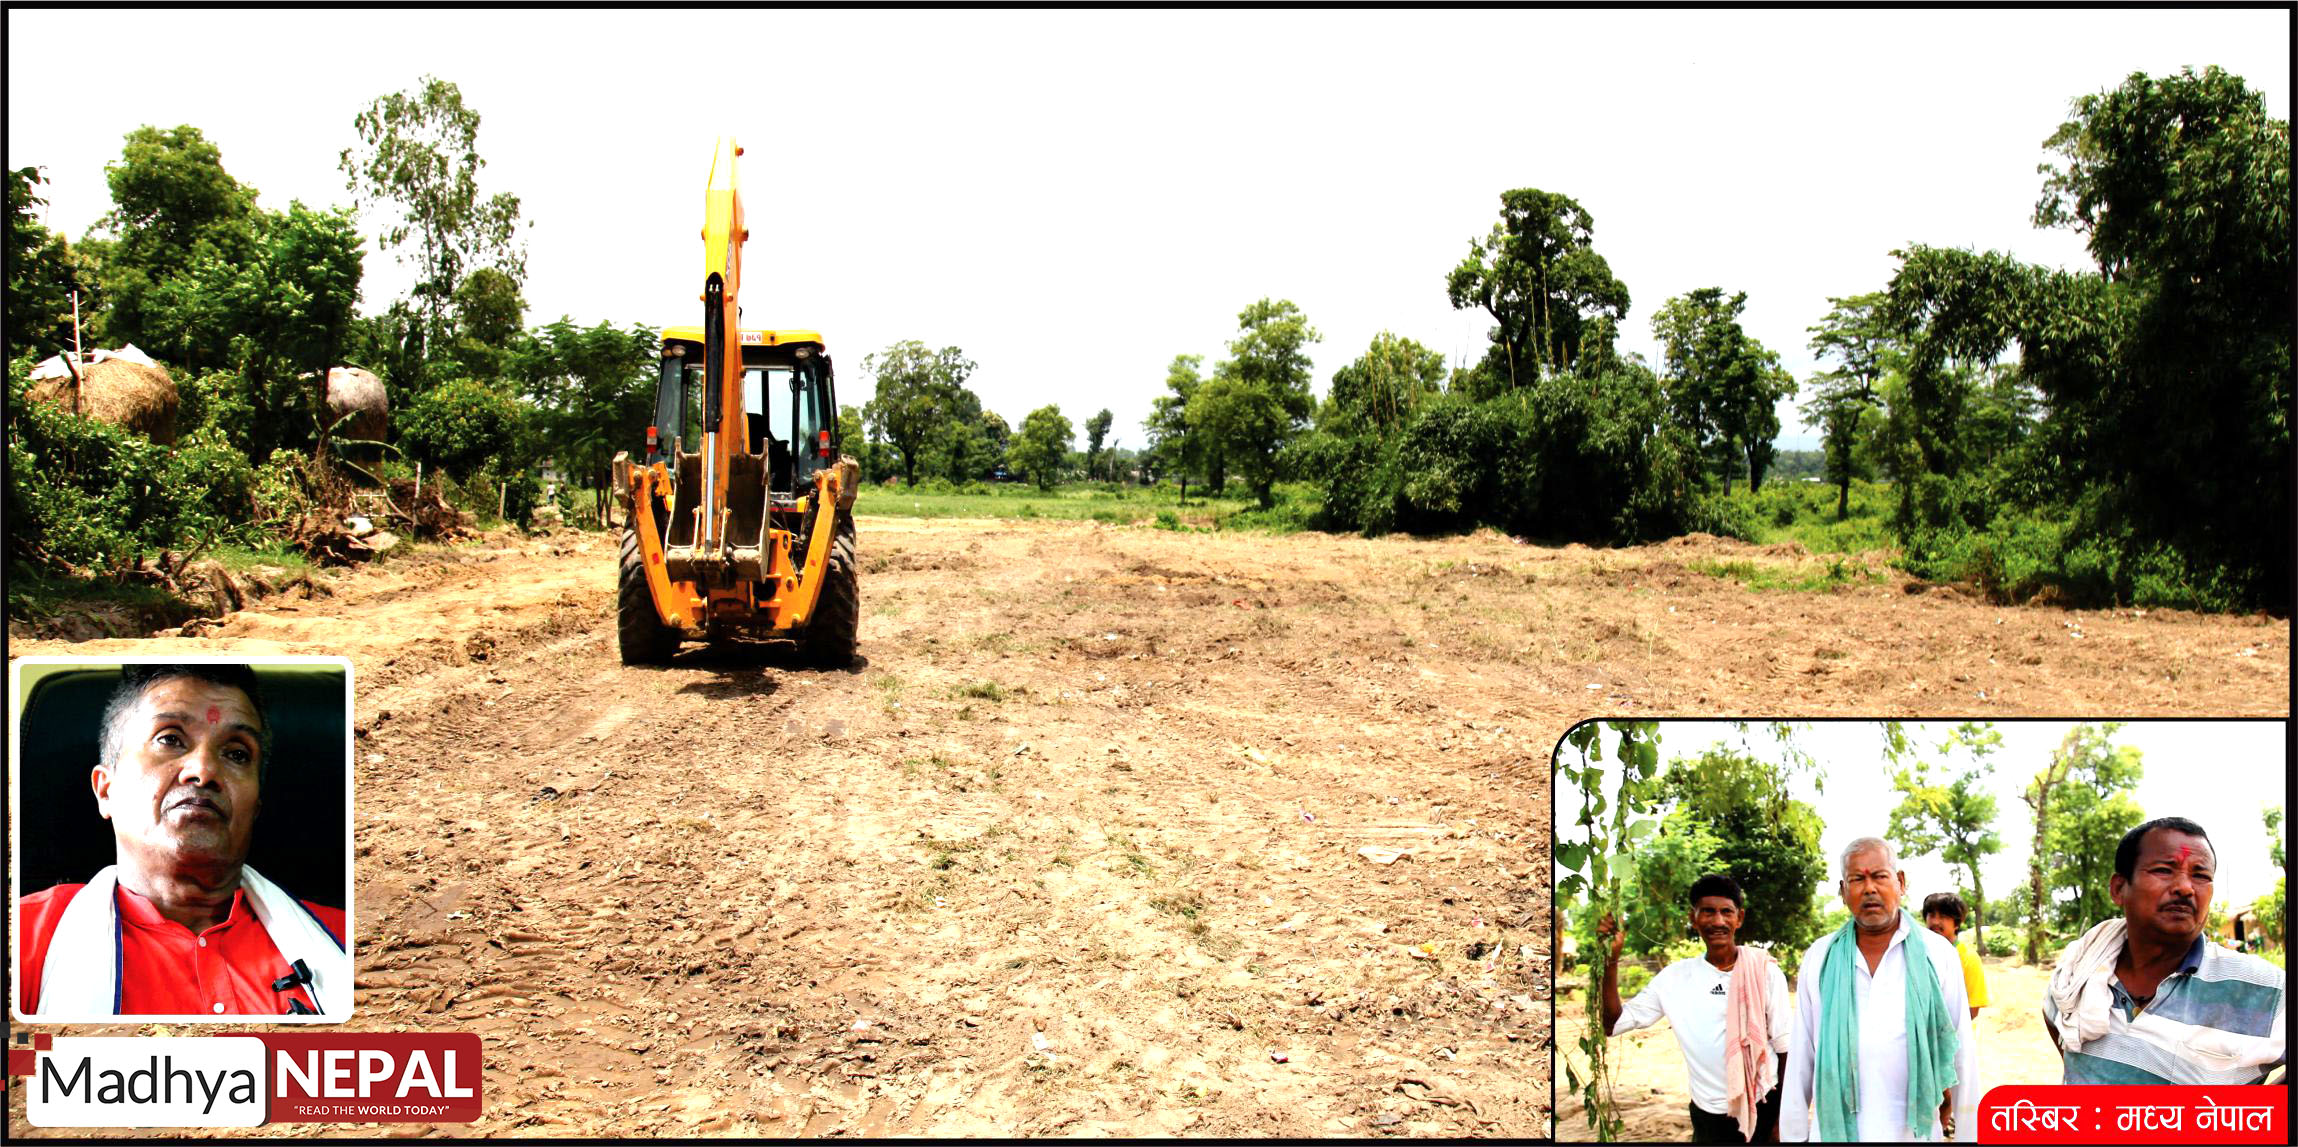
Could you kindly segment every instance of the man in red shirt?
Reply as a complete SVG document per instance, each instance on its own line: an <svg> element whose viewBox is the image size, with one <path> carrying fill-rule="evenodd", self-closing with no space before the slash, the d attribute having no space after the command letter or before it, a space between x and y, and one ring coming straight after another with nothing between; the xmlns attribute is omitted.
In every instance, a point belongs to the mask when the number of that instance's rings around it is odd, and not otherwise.
<svg viewBox="0 0 2298 1147"><path fill-rule="evenodd" d="M20 1011L29 1019L86 1021L117 1015L215 1016L348 1015L352 994L344 912L293 898L245 864L272 747L255 673L244 664L128 665L103 715L99 757L90 777L100 814L112 822L117 861L83 885L62 885L21 898L18 907Z"/></svg>

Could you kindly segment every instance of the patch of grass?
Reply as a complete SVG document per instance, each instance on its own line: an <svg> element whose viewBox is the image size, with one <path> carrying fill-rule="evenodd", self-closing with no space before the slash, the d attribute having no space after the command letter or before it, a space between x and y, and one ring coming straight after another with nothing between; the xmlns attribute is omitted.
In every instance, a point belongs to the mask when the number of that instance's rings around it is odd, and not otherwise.
<svg viewBox="0 0 2298 1147"><path fill-rule="evenodd" d="M1151 908L1160 912L1194 921L1204 909L1205 903L1201 894L1192 889L1169 888L1152 895L1147 902Z"/></svg>
<svg viewBox="0 0 2298 1147"><path fill-rule="evenodd" d="M1009 694L1007 690L991 679L960 686L955 692L956 697L978 699L993 702L1003 702Z"/></svg>
<svg viewBox="0 0 2298 1147"><path fill-rule="evenodd" d="M1710 576L1738 582L1754 590L1773 590L1795 592L1830 592L1847 585L1882 582L1885 574L1857 558L1837 556L1824 561L1783 565L1761 564L1747 560L1696 559L1686 564L1689 569Z"/></svg>
<svg viewBox="0 0 2298 1147"><path fill-rule="evenodd" d="M1112 525L1145 525L1172 531L1240 529L1282 533L1305 529L1321 508L1321 495L1313 483L1280 483L1274 492L1276 505L1263 511L1239 484L1231 483L1221 494L1210 496L1194 485L1186 502L1180 501L1178 488L1169 484L1150 487L1104 483L1070 483L1045 491L1030 485L968 483L954 487L945 481L927 480L914 487L865 486L856 497L858 514L926 518L988 518L1096 521Z"/></svg>

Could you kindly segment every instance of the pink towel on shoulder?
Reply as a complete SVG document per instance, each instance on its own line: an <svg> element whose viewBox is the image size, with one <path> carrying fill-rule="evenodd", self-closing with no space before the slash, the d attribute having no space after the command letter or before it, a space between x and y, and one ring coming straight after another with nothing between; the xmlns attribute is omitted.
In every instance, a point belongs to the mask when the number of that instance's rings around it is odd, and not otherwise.
<svg viewBox="0 0 2298 1147"><path fill-rule="evenodd" d="M1774 1033L1769 1032L1769 1022L1772 957L1765 949L1742 945L1730 976L1727 995L1725 1071L1728 1113L1735 1118L1744 1140L1753 1136L1759 1103L1777 1084L1777 1066L1772 1050Z"/></svg>

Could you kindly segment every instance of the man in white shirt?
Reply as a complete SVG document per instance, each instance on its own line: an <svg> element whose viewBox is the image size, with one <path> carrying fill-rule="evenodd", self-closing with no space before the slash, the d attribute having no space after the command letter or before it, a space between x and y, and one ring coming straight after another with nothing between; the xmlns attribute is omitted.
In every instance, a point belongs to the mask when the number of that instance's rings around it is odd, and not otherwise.
<svg viewBox="0 0 2298 1147"><path fill-rule="evenodd" d="M1686 1066L1692 1100L1689 1113L1695 1144L1775 1143L1780 1092L1776 1085L1759 1100L1751 1133L1744 1134L1729 1105L1727 1010L1732 973L1744 953L1754 952L1768 975L1766 1053L1776 1056L1786 1048L1790 1028L1788 983L1777 965L1759 950L1742 948L1735 940L1743 921L1744 894L1729 876L1707 875L1694 882L1689 891L1691 928L1706 942L1707 952L1664 967L1624 1008L1619 995L1617 965L1625 939L1609 915L1599 922L1599 936L1609 940L1602 1008L1609 1035L1617 1036L1668 1018ZM1783 1077L1775 1057L1771 1080Z"/></svg>
<svg viewBox="0 0 2298 1147"><path fill-rule="evenodd" d="M1850 965L1857 1020L1855 1058L1856 1111L1854 1132L1846 1138L1869 1142L1975 1141L1975 1108L1981 1093L1960 959L1952 944L1913 921L1901 908L1907 879L1889 842L1872 836L1852 841L1841 857L1840 896L1852 915ZM1820 985L1831 947L1847 934L1841 931L1820 938L1804 954L1798 970L1795 1016L1786 1072L1780 1127L1782 1141L1825 1141L1813 1110L1826 1013ZM1953 1031L1952 1079L1924 1137L1911 1132L1909 1105L1909 976L1935 976L1938 1003ZM1910 968L1913 959L1928 960L1929 968Z"/></svg>

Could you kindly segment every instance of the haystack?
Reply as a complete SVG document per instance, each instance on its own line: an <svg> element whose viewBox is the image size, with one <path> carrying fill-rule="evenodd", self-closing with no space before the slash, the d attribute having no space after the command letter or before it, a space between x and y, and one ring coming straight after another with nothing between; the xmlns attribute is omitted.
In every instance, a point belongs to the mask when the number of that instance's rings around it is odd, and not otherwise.
<svg viewBox="0 0 2298 1147"><path fill-rule="evenodd" d="M385 438L388 424L388 402L383 381L369 371L355 367L339 366L330 369L327 381L326 399L330 414L330 425L347 414L354 416L335 430L335 435L346 438L381 441Z"/></svg>
<svg viewBox="0 0 2298 1147"><path fill-rule="evenodd" d="M173 445L176 440L176 419L179 402L178 390L165 369L122 358L106 358L81 365L76 408L82 414L144 435L160 445ZM63 377L47 377L35 381L28 396L35 401L51 401L69 411L74 405L74 382L68 374Z"/></svg>

